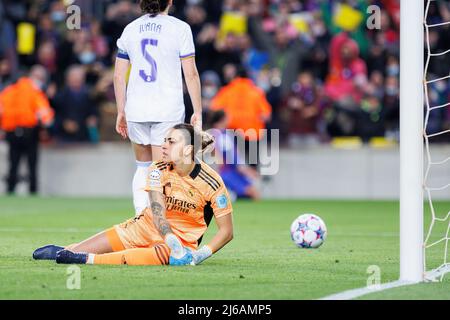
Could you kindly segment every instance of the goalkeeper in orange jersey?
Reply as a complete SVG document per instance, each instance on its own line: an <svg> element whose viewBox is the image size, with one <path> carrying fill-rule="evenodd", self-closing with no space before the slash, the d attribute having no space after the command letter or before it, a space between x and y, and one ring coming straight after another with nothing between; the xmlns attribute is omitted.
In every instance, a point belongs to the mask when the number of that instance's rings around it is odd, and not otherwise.
<svg viewBox="0 0 450 320"><path fill-rule="evenodd" d="M197 265L225 246L233 237L232 207L228 192L220 176L206 164L195 157L198 151L205 151L214 141L212 137L196 131L192 125L179 124L169 131L163 146L163 161L155 163L151 166L148 172L146 191L149 193L150 205L138 216L81 242L65 247L50 245L37 249L32 256L38 260L54 260L58 263L77 264L101 264L114 265L118 264L139 265ZM209 243L199 248L203 236L213 216L217 224L219 230Z"/></svg>

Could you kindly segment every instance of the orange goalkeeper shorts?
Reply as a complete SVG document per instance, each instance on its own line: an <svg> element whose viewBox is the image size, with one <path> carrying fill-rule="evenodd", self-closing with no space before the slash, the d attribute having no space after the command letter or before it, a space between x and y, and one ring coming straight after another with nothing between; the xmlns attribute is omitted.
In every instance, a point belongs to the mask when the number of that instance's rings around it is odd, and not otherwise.
<svg viewBox="0 0 450 320"><path fill-rule="evenodd" d="M116 225L112 228L106 231L106 234L113 250L114 251L121 251L126 249L139 248L145 248L152 247L159 244L164 244L164 240L154 225L150 214L142 214L135 218L127 220L126 222Z"/></svg>

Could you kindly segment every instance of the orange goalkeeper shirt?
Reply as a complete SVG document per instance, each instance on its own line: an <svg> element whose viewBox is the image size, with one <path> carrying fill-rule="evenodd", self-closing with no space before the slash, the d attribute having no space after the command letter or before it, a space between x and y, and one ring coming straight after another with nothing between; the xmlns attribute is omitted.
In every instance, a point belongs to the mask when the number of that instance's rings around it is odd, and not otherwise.
<svg viewBox="0 0 450 320"><path fill-rule="evenodd" d="M189 175L182 177L176 173L171 164L164 162L156 162L149 168L147 179L146 191L156 191L161 192L165 195L166 209L166 217L174 233L180 238L184 245L191 247L196 247L200 242L213 216L217 218L232 214L232 204L227 190L221 178L210 166L203 162L197 163L192 171Z"/></svg>

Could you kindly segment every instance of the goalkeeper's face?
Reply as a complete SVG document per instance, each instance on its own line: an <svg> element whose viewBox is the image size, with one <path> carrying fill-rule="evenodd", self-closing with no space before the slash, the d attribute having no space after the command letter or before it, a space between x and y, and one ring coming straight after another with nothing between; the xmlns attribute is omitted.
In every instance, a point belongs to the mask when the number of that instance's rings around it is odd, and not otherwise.
<svg viewBox="0 0 450 320"><path fill-rule="evenodd" d="M162 160L167 162L171 162L175 164L184 164L192 162L192 153L193 148L190 144L186 143L185 133L183 133L183 130L171 129L168 133L165 139L164 143L162 147Z"/></svg>

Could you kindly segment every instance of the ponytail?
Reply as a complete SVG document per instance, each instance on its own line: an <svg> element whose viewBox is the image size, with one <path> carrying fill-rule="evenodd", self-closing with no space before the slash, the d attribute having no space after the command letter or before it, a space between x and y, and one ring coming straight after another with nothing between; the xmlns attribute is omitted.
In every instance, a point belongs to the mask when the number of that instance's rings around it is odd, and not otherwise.
<svg viewBox="0 0 450 320"><path fill-rule="evenodd" d="M215 140L214 136L206 132L203 131L200 133L201 137L202 145L200 151L202 154L208 153L213 151L215 142Z"/></svg>
<svg viewBox="0 0 450 320"><path fill-rule="evenodd" d="M195 156L199 153L203 154L211 152L214 149L215 137L208 133L203 131L199 132L193 126L189 124L179 124L175 126L174 125L173 129L180 130L182 131L185 137L186 145L193 145L193 153L192 157L194 161Z"/></svg>
<svg viewBox="0 0 450 320"><path fill-rule="evenodd" d="M158 16L157 15L161 12L162 12L166 10L169 4L169 0L141 0L140 5L142 12L148 14L152 17Z"/></svg>

